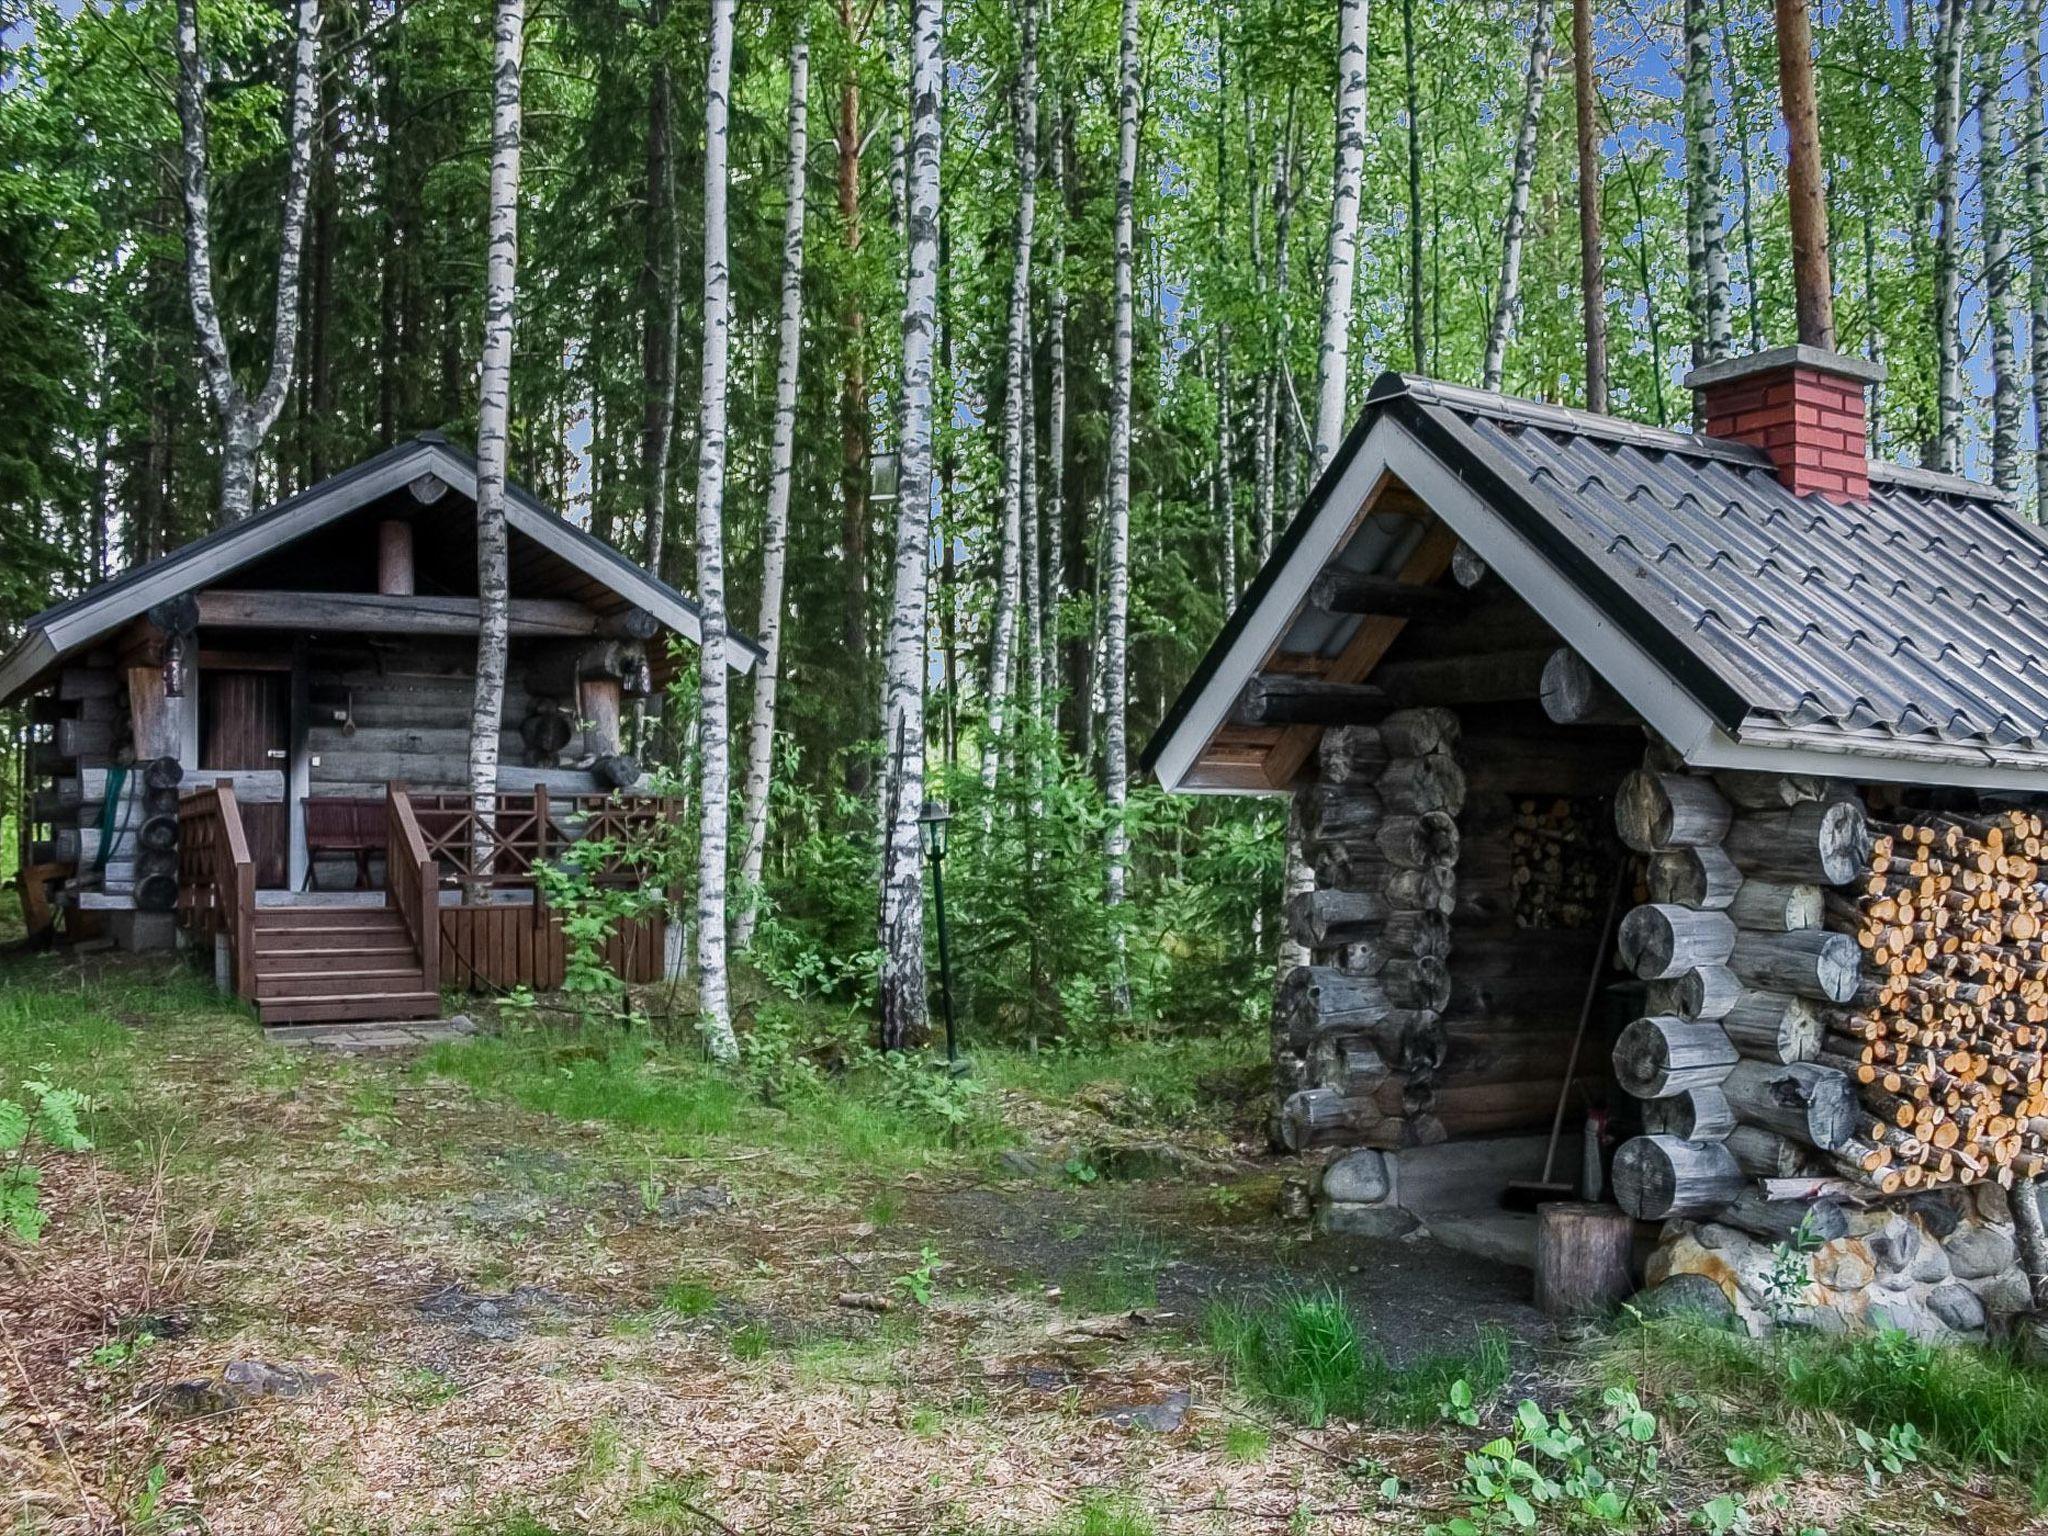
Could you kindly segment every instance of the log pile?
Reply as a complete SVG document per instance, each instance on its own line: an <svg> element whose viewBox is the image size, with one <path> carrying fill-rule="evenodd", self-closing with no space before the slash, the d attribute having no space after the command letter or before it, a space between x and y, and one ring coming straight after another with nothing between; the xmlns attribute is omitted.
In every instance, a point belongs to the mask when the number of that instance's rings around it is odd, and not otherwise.
<svg viewBox="0 0 2048 1536"><path fill-rule="evenodd" d="M1599 919L1606 880L1597 800L1560 796L1546 800L1530 796L1517 800L1509 838L1515 918L1519 927L1547 929L1579 929Z"/></svg>
<svg viewBox="0 0 2048 1536"><path fill-rule="evenodd" d="M1826 898L1826 925L1859 946L1863 976L1847 1006L1822 1010L1818 1060L1848 1074L1855 1086L1855 1135L1837 1171L1887 1193L1945 1184L2010 1183L2048 1170L2048 906L2048 823L2022 810L1979 816L1937 815L1902 825L1877 827L1855 886Z"/></svg>
<svg viewBox="0 0 2048 1536"><path fill-rule="evenodd" d="M1443 1140L1434 1083L1447 1051L1442 1015L1451 995L1449 918L1456 899L1457 822L1467 789L1455 755L1459 722L1445 709L1413 709L1390 713L1377 725L1335 725L1322 735L1318 782L1300 792L1297 805L1305 855L1315 875L1314 888L1289 897L1289 934L1311 957L1280 981L1274 1016L1275 1061L1282 1100L1275 1134L1285 1148L1298 1152L1333 1144L1393 1149Z"/></svg>
<svg viewBox="0 0 2048 1536"><path fill-rule="evenodd" d="M1622 962L1649 985L1649 1012L1625 1029L1613 1053L1617 1082L1641 1102L1646 1131L1617 1152L1613 1181L1619 1203L1641 1219L1705 1215L1738 1200L1753 1179L1880 1167L1883 1142L1872 1138L1845 1060L1828 1044L1831 1024L1868 986L1856 939L1823 925L1826 887L1841 884L1864 865L1870 840L1861 805L1815 781L1748 774L1709 778L1649 767L1628 777L1616 798L1616 825L1625 844L1649 858L1649 901L1626 914L1617 940Z"/></svg>

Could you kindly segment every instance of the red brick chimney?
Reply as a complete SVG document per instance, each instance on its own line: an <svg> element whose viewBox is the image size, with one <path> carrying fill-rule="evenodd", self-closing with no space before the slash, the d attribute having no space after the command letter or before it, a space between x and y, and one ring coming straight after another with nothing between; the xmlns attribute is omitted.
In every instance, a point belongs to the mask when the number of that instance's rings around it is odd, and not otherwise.
<svg viewBox="0 0 2048 1536"><path fill-rule="evenodd" d="M1697 394L1708 435L1753 444L1772 458L1782 482L1797 495L1817 494L1842 503L1869 500L1866 389L1886 377L1883 364L1806 345L1793 345L1708 364L1693 371L1685 381Z"/></svg>

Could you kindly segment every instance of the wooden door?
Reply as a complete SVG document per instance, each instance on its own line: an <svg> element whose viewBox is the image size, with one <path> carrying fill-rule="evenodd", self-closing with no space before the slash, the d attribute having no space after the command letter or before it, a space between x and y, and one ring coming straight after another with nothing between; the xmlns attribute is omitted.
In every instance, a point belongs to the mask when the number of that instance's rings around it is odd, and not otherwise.
<svg viewBox="0 0 2048 1536"><path fill-rule="evenodd" d="M288 786L290 738L290 674L282 671L222 671L201 672L200 781L209 769L272 769ZM240 798L241 813L259 888L278 889L287 886L289 835L288 792L275 800L253 802L247 794Z"/></svg>

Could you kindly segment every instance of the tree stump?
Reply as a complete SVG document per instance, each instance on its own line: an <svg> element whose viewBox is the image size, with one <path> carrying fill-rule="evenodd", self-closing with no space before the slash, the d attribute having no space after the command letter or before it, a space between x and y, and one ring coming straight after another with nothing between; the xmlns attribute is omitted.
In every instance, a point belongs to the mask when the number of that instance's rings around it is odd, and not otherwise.
<svg viewBox="0 0 2048 1536"><path fill-rule="evenodd" d="M1611 1205L1575 1202L1553 1202L1538 1207L1535 1291L1536 1306L1548 1316L1563 1318L1610 1311L1633 1291L1632 1266L1633 1221L1623 1210Z"/></svg>

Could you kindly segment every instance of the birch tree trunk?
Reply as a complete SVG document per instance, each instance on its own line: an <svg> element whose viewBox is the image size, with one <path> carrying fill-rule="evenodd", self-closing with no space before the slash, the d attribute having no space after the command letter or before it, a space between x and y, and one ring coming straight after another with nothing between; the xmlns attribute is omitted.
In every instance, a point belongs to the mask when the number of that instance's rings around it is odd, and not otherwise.
<svg viewBox="0 0 2048 1536"><path fill-rule="evenodd" d="M1340 0L1338 27L1338 89L1336 109L1336 154L1322 306L1313 468L1317 475L1333 459L1345 433L1350 329L1356 274L1356 253L1362 193L1367 105L1368 0Z"/></svg>
<svg viewBox="0 0 2048 1536"><path fill-rule="evenodd" d="M292 79L287 129L288 159L276 274L271 352L264 383L252 398L236 380L216 301L211 233L210 176L204 102L205 76L198 35L197 0L178 0L174 30L178 65L176 93L182 151L181 182L183 201L187 289L200 351L201 372L216 409L220 431L220 501L215 526L225 527L248 516L254 502L257 454L277 420L292 386L300 312L300 283L317 115L320 0L296 0Z"/></svg>
<svg viewBox="0 0 2048 1536"><path fill-rule="evenodd" d="M1105 778L1109 825L1105 841L1107 898L1112 907L1125 901L1128 837L1123 820L1128 794L1127 742L1129 575L1133 385L1134 232L1138 147L1139 79L1139 0L1123 0L1120 34L1118 101L1118 153L1115 194L1111 421L1109 439L1109 486L1104 569L1104 656L1103 671ZM1128 983L1119 966L1118 995L1120 1003L1128 1003Z"/></svg>
<svg viewBox="0 0 2048 1536"><path fill-rule="evenodd" d="M705 107L702 363L699 408L699 456L695 506L697 598L701 612L699 739L700 771L697 962L700 1033L713 1060L737 1059L728 988L726 912L730 802L729 685L722 515L727 452L727 398L730 340L730 284L727 215L730 99L735 0L711 0Z"/></svg>
<svg viewBox="0 0 2048 1536"><path fill-rule="evenodd" d="M1066 234L1068 219L1066 161L1068 117L1062 101L1055 122L1051 148L1053 183L1057 214L1052 235L1052 273L1047 304L1049 384L1045 505L1045 568L1043 598L1048 634L1042 657L1045 695L1056 696L1063 686L1062 610L1066 586L1066 440L1068 405L1067 348Z"/></svg>
<svg viewBox="0 0 2048 1536"><path fill-rule="evenodd" d="M1740 214L1747 295L1747 323L1751 353L1763 351L1761 314L1763 274L1759 267L1755 226L1755 185L1752 168L1748 103L1734 40L1733 26L1724 0L1720 29L1737 153L1742 195Z"/></svg>
<svg viewBox="0 0 2048 1536"><path fill-rule="evenodd" d="M2048 6L2037 0L2029 7L2024 55L2028 74L2025 173L2029 240L2033 252L2029 265L2030 345L2034 412L2037 423L2048 423L2048 103L2044 103L2041 34ZM2048 433L2038 430L2035 454L2036 495L2033 518L2038 522L2048 510Z"/></svg>
<svg viewBox="0 0 2048 1536"><path fill-rule="evenodd" d="M641 281L644 334L644 389L642 442L645 478L643 488L643 565L660 577L664 558L675 417L680 321L680 236L677 218L674 164L674 85L666 27L669 0L651 0L648 17L655 50L650 82L646 178L648 207Z"/></svg>
<svg viewBox="0 0 2048 1536"><path fill-rule="evenodd" d="M1707 13L1707 0L1685 0L1684 21L1683 105L1686 136L1687 240L1691 311L1694 328L1692 354L1695 366L1727 357L1731 351L1729 278L1723 222L1719 141L1715 129L1716 108L1712 79L1712 34Z"/></svg>
<svg viewBox="0 0 2048 1536"><path fill-rule="evenodd" d="M1605 301L1598 130L1594 59L1594 33L1591 0L1574 0L1574 64L1576 95L1578 202L1579 206L1581 287L1585 351L1585 397L1587 410L1605 414L1608 402L1607 371L1607 322Z"/></svg>
<svg viewBox="0 0 2048 1536"><path fill-rule="evenodd" d="M1971 0L1942 0L1935 58L1936 76L1934 135L1937 156L1936 185L1937 230L1934 255L1935 321L1937 361L1937 416L1932 467L1954 474L1960 467L1963 405L1960 342L1959 254L1961 206L1959 165L1962 82Z"/></svg>
<svg viewBox="0 0 2048 1536"><path fill-rule="evenodd" d="M1985 305L1992 379L1992 480L1999 489L2016 496L2019 487L2022 402L2014 335L2015 320L2009 165L2003 93L2004 40L1999 23L2001 6L1994 0L1977 0L1976 26L1979 55L1979 177L1984 258Z"/></svg>
<svg viewBox="0 0 2048 1536"><path fill-rule="evenodd" d="M808 18L800 8L790 52L785 194L775 410L771 435L770 482L762 536L762 583L756 633L764 654L757 666L750 721L744 790L742 882L747 896L733 931L734 946L745 950L751 942L758 913L764 859L780 671L781 638L802 335L802 304L807 180L809 48Z"/></svg>
<svg viewBox="0 0 2048 1536"><path fill-rule="evenodd" d="M1424 298L1422 193L1423 175L1421 146L1418 71L1414 25L1414 0L1402 0L1402 23L1406 125L1409 265L1407 292L1407 309L1411 363L1415 372L1426 374L1429 368ZM1362 81L1365 68L1361 58L1357 69ZM1318 470L1324 461L1318 448L1316 456Z"/></svg>
<svg viewBox="0 0 2048 1536"><path fill-rule="evenodd" d="M472 857L471 899L482 899L491 872L500 738L509 636L509 564L505 514L509 445L509 412L517 279L525 0L498 0L493 27L493 85L483 349L480 372L477 453L476 538L478 567L479 627L467 765L477 832Z"/></svg>
<svg viewBox="0 0 2048 1536"><path fill-rule="evenodd" d="M886 773L883 864L880 912L880 1044L898 1050L922 1040L926 1025L922 869L919 817L924 793L926 628L933 483L933 356L937 325L943 0L910 0L910 142L907 178L907 271L902 326L902 385L899 431L900 476L894 556L894 583L882 706Z"/></svg>
<svg viewBox="0 0 2048 1536"><path fill-rule="evenodd" d="M1521 268L1532 180L1537 158L1543 99L1552 60L1551 34L1554 0L1536 0L1533 10L1530 50L1523 107L1515 152L1503 240L1500 276L1482 364L1482 389L1495 392L1501 388L1506 350L1519 318L1521 303Z"/></svg>
<svg viewBox="0 0 2048 1536"><path fill-rule="evenodd" d="M1222 559L1222 589L1226 614L1234 605L1238 595L1237 548L1238 540L1233 465L1235 451L1228 351L1229 337L1228 327L1219 327L1215 335L1216 356L1214 385L1216 394L1217 426L1215 470L1215 500Z"/></svg>
<svg viewBox="0 0 2048 1536"><path fill-rule="evenodd" d="M1021 0L1017 7L1020 55L1015 124L1019 202L1014 230L1004 367L1004 399L1001 424L1002 513L998 581L991 632L984 739L980 771L984 789L993 789L1002 752L1002 735L1013 666L1021 574L1025 462L1028 440L1036 438L1024 410L1024 373L1030 365L1031 265L1035 223L1037 107L1037 0Z"/></svg>

